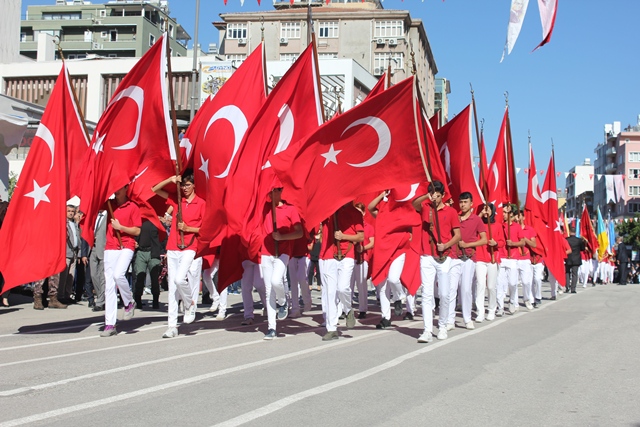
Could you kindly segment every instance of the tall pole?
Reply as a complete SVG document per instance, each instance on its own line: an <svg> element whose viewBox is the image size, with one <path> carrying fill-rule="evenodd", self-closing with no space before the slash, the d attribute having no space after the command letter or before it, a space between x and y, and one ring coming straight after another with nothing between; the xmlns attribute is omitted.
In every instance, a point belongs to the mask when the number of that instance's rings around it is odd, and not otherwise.
<svg viewBox="0 0 640 427"><path fill-rule="evenodd" d="M197 68L198 64L198 50L199 52L198 44L199 12L200 4L200 0L196 0L195 17L195 24L194 28L195 34L194 33L193 54L192 77L191 81L192 85L191 103L190 110L190 123L193 119L195 114L195 106L197 98L198 88L197 82L198 72Z"/></svg>

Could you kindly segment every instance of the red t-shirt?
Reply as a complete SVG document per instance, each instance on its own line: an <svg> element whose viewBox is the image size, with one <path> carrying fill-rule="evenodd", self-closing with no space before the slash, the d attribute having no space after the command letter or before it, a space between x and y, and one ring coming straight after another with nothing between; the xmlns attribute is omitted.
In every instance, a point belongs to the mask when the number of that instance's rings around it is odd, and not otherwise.
<svg viewBox="0 0 640 427"><path fill-rule="evenodd" d="M166 204L174 208L170 232L166 249L175 251L182 250L197 250L197 240L195 237L196 233L192 233L184 232L184 243L187 247L179 250L178 246L180 239L180 235L177 229L177 202L169 198ZM188 203L186 198L182 197L181 201L182 207L182 219L185 224L190 227L200 228L204 217L205 205L205 201L195 194L193 200Z"/></svg>
<svg viewBox="0 0 640 427"><path fill-rule="evenodd" d="M537 237L537 234L533 228L525 225L523 229L521 226L521 232L520 236L531 240ZM530 260L534 252L531 249L527 244L522 249L522 256L520 253L515 259L522 260Z"/></svg>
<svg viewBox="0 0 640 427"><path fill-rule="evenodd" d="M485 232L486 234L486 226L478 215L472 214L465 220L460 220L460 227L461 241L468 243L477 242L480 238L480 233ZM475 263L476 260L476 255L478 247L472 248L460 248L456 244L456 251L462 251L466 256L471 258Z"/></svg>
<svg viewBox="0 0 640 427"><path fill-rule="evenodd" d="M337 217L338 228L342 233L350 235L355 235L359 232L364 232L364 225L363 216L361 212L351 205L341 207L336 213ZM333 259L335 254L337 254L337 249L335 245L334 232L334 220L333 216L323 222L323 239L319 258L324 260ZM345 257L355 259L354 244L345 240L339 242L342 253Z"/></svg>
<svg viewBox="0 0 640 427"><path fill-rule="evenodd" d="M512 223L510 226L510 235L509 232L508 226L505 221L502 225L503 225L503 233L505 242L505 246L501 248L500 253L501 259L505 259L509 258L514 259L519 259L521 254L520 247L506 247L506 241L510 240L513 242L518 242L521 238L522 231L522 227L517 223Z"/></svg>
<svg viewBox="0 0 640 427"><path fill-rule="evenodd" d="M283 234L288 234L293 232L296 224L302 224L297 210L293 206L284 203L276 207L276 221L277 231ZM263 232L265 233L261 253L265 255L275 256L275 241L272 236L273 231L273 220L272 211L270 208L265 216L263 224ZM290 240L278 241L278 253L283 254L292 255L294 241Z"/></svg>
<svg viewBox="0 0 640 427"><path fill-rule="evenodd" d="M127 201L116 208L113 212L113 217L119 221L121 225L128 227L141 227L142 223L139 207L134 203L130 201ZM121 249L116 233L109 220L107 227L105 250L117 250ZM127 233L120 232L122 247L128 249L135 250L135 238Z"/></svg>
<svg viewBox="0 0 640 427"><path fill-rule="evenodd" d="M422 220L422 254L427 255L437 255L436 241L432 241L431 232L436 240L438 238L438 234L435 228L435 216L430 202L427 198L422 204L421 216ZM460 228L460 222L456 211L448 205L443 205L445 206L437 211L437 216L440 232L441 243L446 243L453 237L455 228ZM447 256L451 256L452 252L452 248L448 248L442 255ZM433 227L432 232L428 231ZM431 247L433 243L433 252Z"/></svg>
<svg viewBox="0 0 640 427"><path fill-rule="evenodd" d="M493 251L493 258L494 262L499 263L500 261L500 256L501 248L504 248L505 244L504 234L502 224L497 223L493 222L495 223L490 224L491 238L496 241L497 247ZM476 248L476 261L490 263L491 261L491 253L489 249L489 244L483 245ZM487 241L490 241L488 230L487 228Z"/></svg>
<svg viewBox="0 0 640 427"><path fill-rule="evenodd" d="M372 238L375 234L375 230L373 226L366 221L364 224L364 239L362 243L361 243L363 247L369 244ZM370 249L363 252L363 260L370 264L373 253L373 249ZM375 245L375 240L374 243Z"/></svg>
<svg viewBox="0 0 640 427"><path fill-rule="evenodd" d="M310 241L309 237L306 235L304 235L298 239L294 240L292 246L292 257L304 257L309 255L308 245Z"/></svg>

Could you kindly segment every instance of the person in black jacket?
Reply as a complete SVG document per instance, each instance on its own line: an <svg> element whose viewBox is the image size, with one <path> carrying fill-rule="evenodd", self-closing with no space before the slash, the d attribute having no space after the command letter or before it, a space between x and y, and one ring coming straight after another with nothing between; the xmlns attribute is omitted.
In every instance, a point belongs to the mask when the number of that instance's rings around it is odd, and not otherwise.
<svg viewBox="0 0 640 427"><path fill-rule="evenodd" d="M578 269L582 263L581 256L581 252L585 250L585 244L583 239L576 237L575 232L575 226L569 225L570 236L566 239L571 249L571 253L569 253L565 262L566 284L568 290L570 285L571 293L576 293L576 286L578 278Z"/></svg>
<svg viewBox="0 0 640 427"><path fill-rule="evenodd" d="M621 236L616 239L617 246L616 247L616 257L618 264L619 276L618 285L626 285L628 273L627 266L629 259L626 245L625 245Z"/></svg>

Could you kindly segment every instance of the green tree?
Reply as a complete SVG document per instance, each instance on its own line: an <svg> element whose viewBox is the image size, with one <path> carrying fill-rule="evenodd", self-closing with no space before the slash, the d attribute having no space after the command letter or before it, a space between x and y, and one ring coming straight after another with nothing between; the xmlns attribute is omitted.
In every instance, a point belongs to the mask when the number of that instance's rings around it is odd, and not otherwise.
<svg viewBox="0 0 640 427"><path fill-rule="evenodd" d="M8 197L9 202L11 199L17 183L18 175L13 172L9 172L9 180Z"/></svg>
<svg viewBox="0 0 640 427"><path fill-rule="evenodd" d="M640 247L640 216L636 215L632 221L622 222L615 227L616 233L617 235L622 236L625 244L630 244L635 248Z"/></svg>

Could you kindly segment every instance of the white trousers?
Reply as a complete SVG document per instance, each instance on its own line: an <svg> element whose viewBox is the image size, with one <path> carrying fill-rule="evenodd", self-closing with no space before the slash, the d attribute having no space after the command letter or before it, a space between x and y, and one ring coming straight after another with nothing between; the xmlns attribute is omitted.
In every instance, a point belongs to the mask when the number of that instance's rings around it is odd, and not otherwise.
<svg viewBox="0 0 640 427"><path fill-rule="evenodd" d="M352 300L356 288L358 291L358 308L359 312L368 312L368 288L367 277L369 268L367 260L359 264L355 263L351 283L351 296Z"/></svg>
<svg viewBox="0 0 640 427"><path fill-rule="evenodd" d="M472 321L471 314L473 299L472 287L476 270L476 263L470 259L463 261L461 260L459 281L456 288L459 286L460 292L459 291L463 320L465 324ZM450 304L453 304L453 310L450 310L450 314L448 323L454 323L455 319L455 302L456 296L452 295L454 300L450 299ZM484 289L483 291L483 307L484 305Z"/></svg>
<svg viewBox="0 0 640 427"><path fill-rule="evenodd" d="M119 250L104 250L105 296L105 325L115 326L117 319L117 306L118 302L116 288L120 293L121 297L125 306L129 305L133 300L133 298L129 283L125 275L133 257L133 251L129 249L123 249Z"/></svg>
<svg viewBox="0 0 640 427"><path fill-rule="evenodd" d="M438 282L439 304L439 313L438 328L446 328L449 310L449 298L450 278L449 274L451 269L452 260L448 256L443 263L438 263L431 255L421 255L420 259L420 263L422 294L422 307L424 327L424 332L432 332L433 326L433 311L435 306L434 293L434 287L436 278Z"/></svg>
<svg viewBox="0 0 640 427"><path fill-rule="evenodd" d="M219 312L222 313L226 313L227 306L228 300L228 292L226 287L220 294L213 282L213 278L217 272L219 268L219 259L215 259L213 266L203 271L202 279L204 284L208 290L211 298L214 302L218 302Z"/></svg>
<svg viewBox="0 0 640 427"><path fill-rule="evenodd" d="M328 332L336 331L341 310L346 314L352 309L350 284L355 262L353 258L345 258L340 261L333 259L319 260L319 264L322 281L322 308L326 324L326 328Z"/></svg>
<svg viewBox="0 0 640 427"><path fill-rule="evenodd" d="M488 309L489 313L495 314L497 302L497 296L496 298L498 270L499 266L498 263L476 262L476 298L477 318L485 319L485 289L488 289Z"/></svg>
<svg viewBox="0 0 640 427"><path fill-rule="evenodd" d="M289 254L282 254L277 257L268 255L262 255L260 267L264 283L267 305L268 329L276 330L276 325L277 305L283 305L287 303L284 280L289 260Z"/></svg>
<svg viewBox="0 0 640 427"><path fill-rule="evenodd" d="M536 263L538 264L532 264L533 277L532 286L532 292L535 300L542 300L542 282L544 273L544 269L545 265L541 262Z"/></svg>
<svg viewBox="0 0 640 427"><path fill-rule="evenodd" d="M294 257L289 260L288 266L290 281L292 311L300 311L299 299L301 294L305 309L305 310L309 310L312 304L310 289L308 285L308 277L309 257Z"/></svg>
<svg viewBox="0 0 640 427"><path fill-rule="evenodd" d="M267 308L264 283L262 276L261 270L259 265L249 260L242 261L243 270L244 269L241 281L241 290L243 303L244 319L254 318L254 302L252 293L254 288L258 291L263 307Z"/></svg>
<svg viewBox="0 0 640 427"><path fill-rule="evenodd" d="M178 309L178 300L182 299L186 311L192 304L197 304L202 264L202 258L195 258L195 250L186 250L182 251L168 250L167 255L168 299L168 327L177 327Z"/></svg>
<svg viewBox="0 0 640 427"><path fill-rule="evenodd" d="M557 280L553 274L549 270L548 278L549 284L550 282L550 287L551 297L556 297L557 294L558 284Z"/></svg>
<svg viewBox="0 0 640 427"><path fill-rule="evenodd" d="M451 261L451 266L449 272L449 292L448 313L446 318L447 324L455 324L455 320L457 301L458 289L462 274L462 267L463 263L460 259L454 258ZM440 282L438 280L438 286L440 286ZM441 300L439 304L443 304Z"/></svg>
<svg viewBox="0 0 640 427"><path fill-rule="evenodd" d="M388 320L391 320L391 292L393 292L394 301L401 300L405 293L404 289L401 283L400 279L404 265L406 254L403 254L399 256L391 263L387 277L380 286L380 301L382 317Z"/></svg>
<svg viewBox="0 0 640 427"><path fill-rule="evenodd" d="M504 310L504 299L508 288L510 295L510 303L518 306L518 286L517 288L518 272L517 263L515 259L502 259L500 263L497 282L497 306L499 310Z"/></svg>
<svg viewBox="0 0 640 427"><path fill-rule="evenodd" d="M588 260L582 260L582 263L578 270L578 282L584 286L585 287L586 287L588 280L589 274L590 276L591 262Z"/></svg>
<svg viewBox="0 0 640 427"><path fill-rule="evenodd" d="M517 260L517 264L518 274L522 286L523 302L529 302L533 303L534 300L532 291L533 273L532 265L530 259L524 260ZM516 290L517 288L517 282L516 284ZM517 297L516 299L516 305L517 303Z"/></svg>

